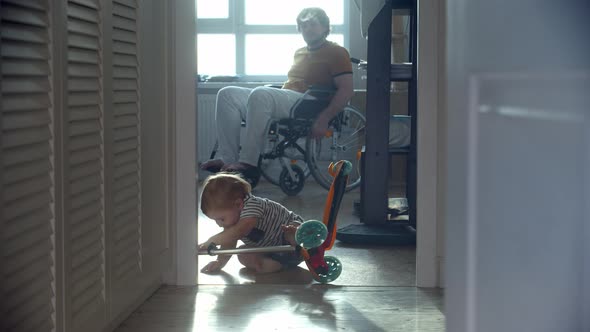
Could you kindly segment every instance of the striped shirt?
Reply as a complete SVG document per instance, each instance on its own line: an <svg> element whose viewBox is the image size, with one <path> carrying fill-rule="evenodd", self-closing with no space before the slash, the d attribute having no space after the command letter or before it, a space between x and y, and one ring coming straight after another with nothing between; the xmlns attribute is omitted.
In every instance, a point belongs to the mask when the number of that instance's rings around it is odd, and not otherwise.
<svg viewBox="0 0 590 332"><path fill-rule="evenodd" d="M281 204L271 200L251 195L248 195L244 201L244 206L240 215L240 219L247 218L256 218L257 222L255 227L247 236L242 238L241 241L248 246L261 247L282 245L287 244L284 240L281 226L291 223L302 223L303 219L300 216L289 210Z"/></svg>

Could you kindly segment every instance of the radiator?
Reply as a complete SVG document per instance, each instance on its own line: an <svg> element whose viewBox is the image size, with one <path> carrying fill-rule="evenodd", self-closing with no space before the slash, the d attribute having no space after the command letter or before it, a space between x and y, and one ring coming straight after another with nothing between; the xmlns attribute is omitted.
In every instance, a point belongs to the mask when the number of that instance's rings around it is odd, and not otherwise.
<svg viewBox="0 0 590 332"><path fill-rule="evenodd" d="M197 149L196 154L198 164L208 160L216 141L215 122L215 112L216 94L206 93L199 93L197 96L197 115L196 119L197 139L196 145Z"/></svg>

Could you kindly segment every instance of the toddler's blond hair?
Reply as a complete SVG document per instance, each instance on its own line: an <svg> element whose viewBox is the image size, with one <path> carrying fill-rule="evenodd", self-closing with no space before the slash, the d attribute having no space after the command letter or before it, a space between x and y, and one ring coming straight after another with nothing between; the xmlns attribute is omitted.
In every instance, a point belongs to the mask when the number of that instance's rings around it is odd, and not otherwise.
<svg viewBox="0 0 590 332"><path fill-rule="evenodd" d="M203 184L203 188L201 196L201 210L205 215L209 211L227 209L233 207L236 200L245 198L251 191L251 186L248 182L238 175L234 173L221 172L207 177Z"/></svg>

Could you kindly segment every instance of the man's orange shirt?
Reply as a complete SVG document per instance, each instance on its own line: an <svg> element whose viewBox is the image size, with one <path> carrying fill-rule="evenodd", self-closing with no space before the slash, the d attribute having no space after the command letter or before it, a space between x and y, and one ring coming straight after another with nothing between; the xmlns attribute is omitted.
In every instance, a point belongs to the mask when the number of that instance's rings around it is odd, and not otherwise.
<svg viewBox="0 0 590 332"><path fill-rule="evenodd" d="M300 48L295 52L293 65L288 73L288 80L284 83L283 88L298 91L303 93L312 85L316 86L329 87L335 88L333 78L340 75L352 73L352 65L348 51L334 42L326 41L319 49L310 50L306 47Z"/></svg>

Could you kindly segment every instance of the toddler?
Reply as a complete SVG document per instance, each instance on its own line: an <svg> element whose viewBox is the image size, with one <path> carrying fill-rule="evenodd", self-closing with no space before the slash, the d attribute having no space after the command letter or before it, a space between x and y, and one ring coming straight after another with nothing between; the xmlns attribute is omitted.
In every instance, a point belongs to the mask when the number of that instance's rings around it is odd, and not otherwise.
<svg viewBox="0 0 590 332"><path fill-rule="evenodd" d="M216 222L224 230L199 245L199 249L207 249L210 244L214 243L224 249L236 249L237 241L240 240L245 244L239 248L273 246L289 244L293 246L296 245L294 237L296 230L303 221L301 217L289 210L281 204L268 199L255 196L251 194L251 185L237 174L222 172L210 176L204 181L201 199L201 210L208 217ZM238 254L238 260L247 268L260 273L276 272L282 269L299 265L304 259L294 250L293 252L271 253L260 253ZM211 273L220 271L227 263L232 255L219 255L216 260L207 264L200 272Z"/></svg>

